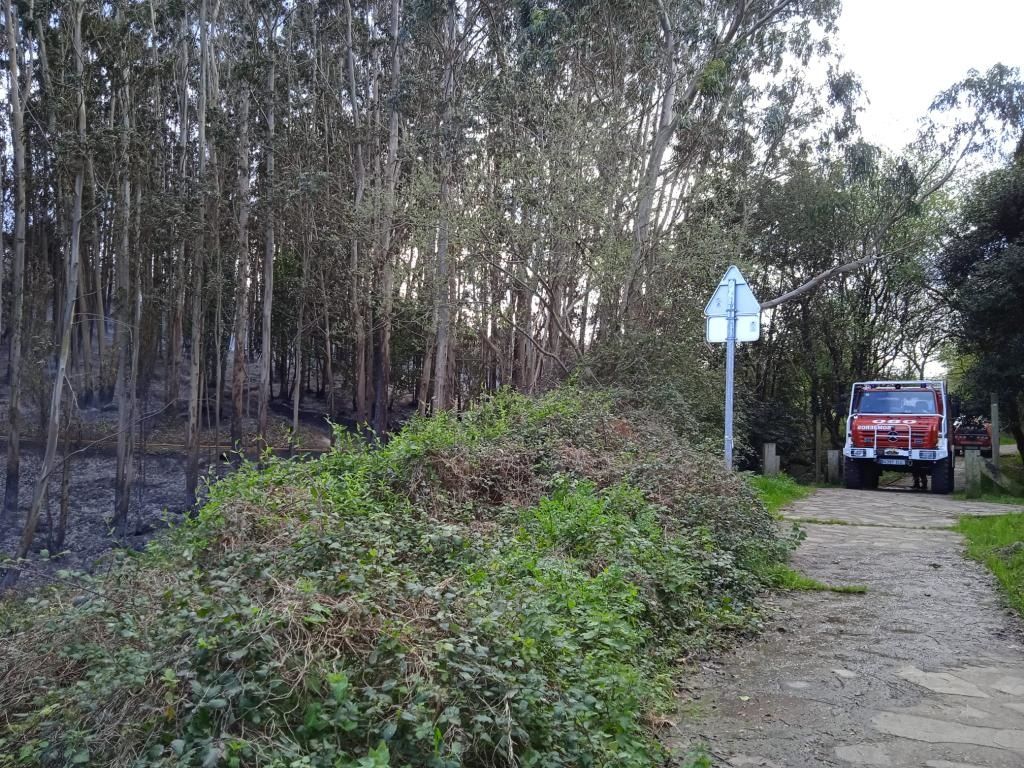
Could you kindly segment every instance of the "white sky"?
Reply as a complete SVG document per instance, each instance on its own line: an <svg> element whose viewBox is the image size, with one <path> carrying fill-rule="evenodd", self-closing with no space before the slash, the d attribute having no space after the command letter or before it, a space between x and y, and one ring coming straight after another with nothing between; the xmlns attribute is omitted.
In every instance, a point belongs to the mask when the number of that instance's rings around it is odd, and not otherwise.
<svg viewBox="0 0 1024 768"><path fill-rule="evenodd" d="M983 72L998 62L1024 70L1024 0L845 0L838 35L844 67L860 76L869 103L858 117L866 140L896 151L913 138L917 119L925 114L935 95L964 77L970 68Z"/></svg>

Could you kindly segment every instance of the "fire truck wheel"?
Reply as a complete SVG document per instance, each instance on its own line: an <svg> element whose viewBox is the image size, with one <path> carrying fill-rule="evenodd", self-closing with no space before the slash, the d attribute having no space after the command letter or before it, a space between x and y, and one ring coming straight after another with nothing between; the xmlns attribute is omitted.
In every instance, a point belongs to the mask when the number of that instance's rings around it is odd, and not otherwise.
<svg viewBox="0 0 1024 768"><path fill-rule="evenodd" d="M881 468L877 465L867 465L863 467L864 487L869 489L876 490L878 489L881 472Z"/></svg>
<svg viewBox="0 0 1024 768"><path fill-rule="evenodd" d="M952 492L953 488L953 478L952 467L948 458L934 463L931 473L931 489L933 493L940 494L948 494Z"/></svg>
<svg viewBox="0 0 1024 768"><path fill-rule="evenodd" d="M847 457L844 461L844 481L846 489L862 489L865 485L866 468L864 463Z"/></svg>

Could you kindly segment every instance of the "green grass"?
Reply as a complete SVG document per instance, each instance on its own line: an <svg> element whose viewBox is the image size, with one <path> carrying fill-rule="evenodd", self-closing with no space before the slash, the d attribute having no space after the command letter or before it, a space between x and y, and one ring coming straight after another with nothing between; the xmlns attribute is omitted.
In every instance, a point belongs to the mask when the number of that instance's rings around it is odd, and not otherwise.
<svg viewBox="0 0 1024 768"><path fill-rule="evenodd" d="M1019 453L1000 456L1000 469L1012 479L1020 484L1024 484L1024 467Z"/></svg>
<svg viewBox="0 0 1024 768"><path fill-rule="evenodd" d="M955 528L966 537L968 542L967 552L970 557L984 564L993 572L1014 609L1024 615L1024 513L1014 513L996 516L962 517Z"/></svg>
<svg viewBox="0 0 1024 768"><path fill-rule="evenodd" d="M827 518L829 519L817 518L793 518L785 517L782 519L790 520L795 523L804 524L831 525L847 526L855 524L848 521L837 519ZM864 525L859 523L856 525Z"/></svg>
<svg viewBox="0 0 1024 768"><path fill-rule="evenodd" d="M970 495L963 491L959 491L954 494L955 499L967 501L980 501L982 502L1024 507L1024 497L1017 496L992 492L983 492L979 495Z"/></svg>
<svg viewBox="0 0 1024 768"><path fill-rule="evenodd" d="M1024 497L1006 493L1000 489L988 476L982 475L981 480L981 493L972 495L964 491L959 491L954 494L954 498L961 500L969 500L1017 506L1024 506ZM1021 457L1017 453L1000 456L1000 470L1013 481L1020 485L1024 485L1024 466L1022 466Z"/></svg>
<svg viewBox="0 0 1024 768"><path fill-rule="evenodd" d="M770 580L775 588L794 591L828 591L843 594L863 594L867 592L867 587L862 585L829 585L803 574L784 564L777 564L770 570Z"/></svg>
<svg viewBox="0 0 1024 768"><path fill-rule="evenodd" d="M799 484L792 478L784 473L774 476L751 475L748 480L770 513L777 516L780 510L795 501L804 498L813 493L814 488Z"/></svg>

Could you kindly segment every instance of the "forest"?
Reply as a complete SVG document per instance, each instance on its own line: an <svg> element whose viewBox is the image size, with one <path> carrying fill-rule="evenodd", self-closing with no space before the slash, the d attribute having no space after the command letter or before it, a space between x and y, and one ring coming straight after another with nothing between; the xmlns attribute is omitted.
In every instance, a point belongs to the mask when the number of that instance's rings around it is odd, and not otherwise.
<svg viewBox="0 0 1024 768"><path fill-rule="evenodd" d="M738 370L739 437L744 466L754 466L761 441L776 441L793 472L809 468L815 427L839 446L849 382L884 375L924 376L944 360L979 400L998 389L1022 452L1021 414L1020 247L1024 87L1013 67L968 72L936 97L914 140L897 154L864 141L856 120L866 98L833 47L839 0L597 0L3 0L7 108L2 117L3 246L0 291L6 478L1 522L17 558L43 546L35 534L43 519L49 547L60 550L75 507L68 479L83 448L110 445L102 482L114 492L108 525L114 537L126 534L145 457L156 434L182 461L171 470L186 510L202 495L209 466L270 450L299 450L309 430L332 437L327 421L384 444L411 415L459 411L504 388L531 396L566 382L624 387L681 431L715 435L721 412L721 350L704 344L702 309L716 280L730 262L741 265L764 306L762 340L741 349ZM1015 279L997 297L987 291L985 269Z"/></svg>

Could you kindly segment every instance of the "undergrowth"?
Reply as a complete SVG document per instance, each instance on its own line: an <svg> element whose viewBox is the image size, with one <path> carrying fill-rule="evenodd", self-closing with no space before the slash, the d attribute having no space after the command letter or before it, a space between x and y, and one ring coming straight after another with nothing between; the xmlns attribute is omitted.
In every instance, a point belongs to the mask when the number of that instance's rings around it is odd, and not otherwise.
<svg viewBox="0 0 1024 768"><path fill-rule="evenodd" d="M298 768L509 766L655 766L668 759L656 738L682 662L759 627L755 597L770 582L791 545L742 479L719 470L717 458L698 452L620 395L567 388L537 400L502 393L464 415L416 420L385 446L374 450L340 434L338 450L313 462L271 460L262 469L249 465L213 486L203 510L141 554L123 552L91 575L63 573L60 586L0 605L0 766L264 766Z"/></svg>

